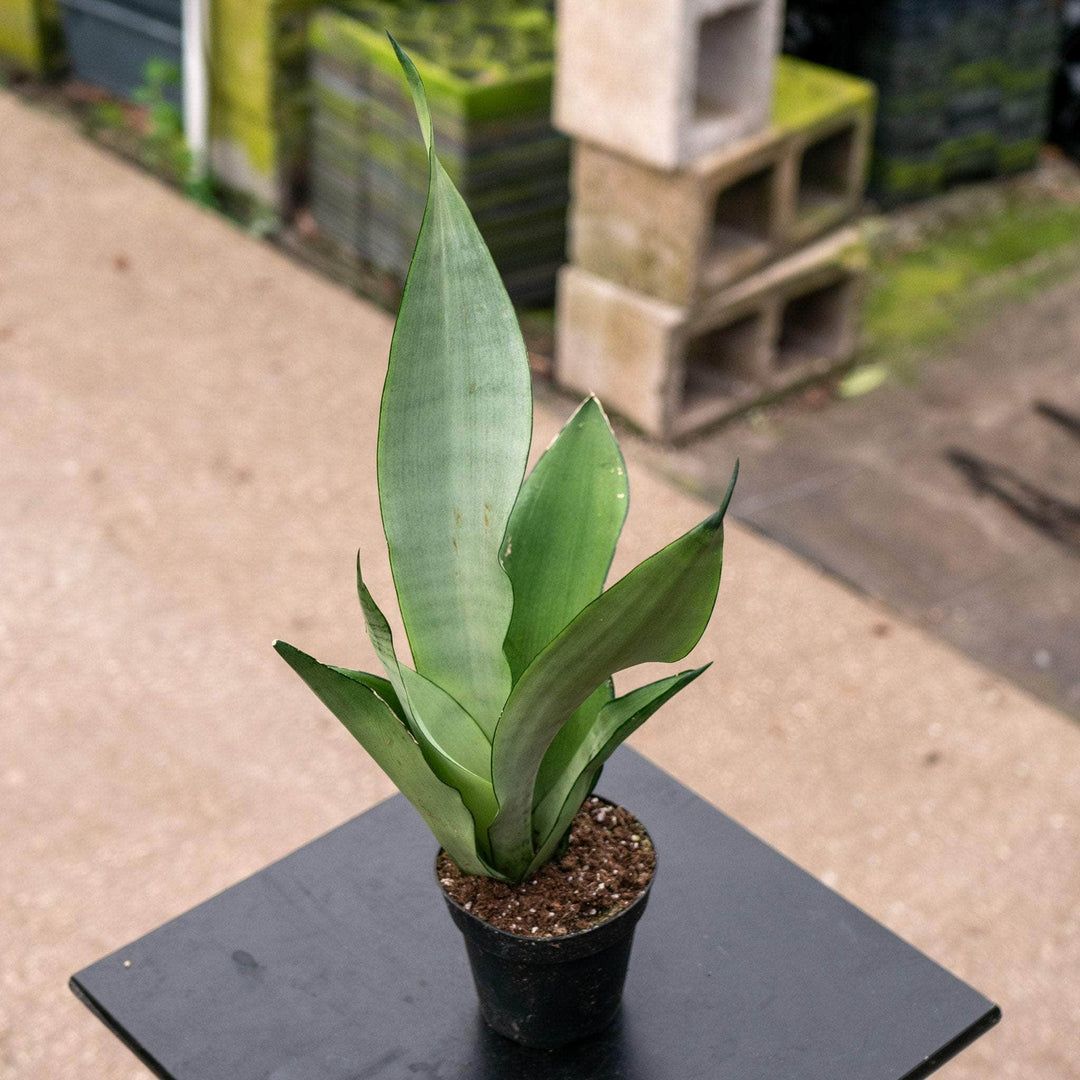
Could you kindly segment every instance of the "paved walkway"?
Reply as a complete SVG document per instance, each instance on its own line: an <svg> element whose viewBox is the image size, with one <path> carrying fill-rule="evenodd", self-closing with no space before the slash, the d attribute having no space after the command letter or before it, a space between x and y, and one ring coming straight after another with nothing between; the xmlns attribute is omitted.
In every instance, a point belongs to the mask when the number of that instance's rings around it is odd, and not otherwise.
<svg viewBox="0 0 1080 1080"><path fill-rule="evenodd" d="M277 634L351 667L372 665L351 583L354 549L363 547L377 597L390 598L372 470L378 397L391 327L388 319L0 93L0 818L0 923L5 961L0 1009L0 1079L117 1080L147 1075L66 990L67 975L385 796L391 787L268 647ZM1074 724L915 628L897 621L772 543L732 527L719 609L697 655L716 659L715 669L638 733L639 749L1004 1006L1006 1022L943 1071L950 1078L1071 1079L1080 1056L1080 864L1080 733ZM655 478L631 458L633 502L617 573L704 515L707 507ZM546 444L557 421L541 409L536 442Z"/></svg>
<svg viewBox="0 0 1080 1080"><path fill-rule="evenodd" d="M738 452L746 474L734 512L742 520L1024 687L1080 720L1080 340L1080 277L1074 276L1033 298L1009 302L973 334L949 347L941 359L922 363L912 386L893 381L866 398L799 408L779 407L675 449L640 446L644 459L707 496L719 497L726 479L716 464Z"/></svg>

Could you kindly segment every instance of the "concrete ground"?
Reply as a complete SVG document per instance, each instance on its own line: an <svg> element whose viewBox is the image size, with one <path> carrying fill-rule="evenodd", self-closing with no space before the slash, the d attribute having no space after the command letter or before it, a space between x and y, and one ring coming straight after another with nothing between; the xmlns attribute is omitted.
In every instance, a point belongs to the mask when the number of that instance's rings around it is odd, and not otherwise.
<svg viewBox="0 0 1080 1080"><path fill-rule="evenodd" d="M639 445L644 459L707 497L719 497L726 479L717 463L740 453L746 476L734 512L742 520L1061 709L1080 720L1080 362L1080 277L1073 276L1027 301L1012 301L933 361L920 364L914 383L891 382L863 399L835 401L817 391L817 407L780 406L674 449Z"/></svg>
<svg viewBox="0 0 1080 1080"><path fill-rule="evenodd" d="M353 592L353 553L362 547L376 597L390 599L373 474L377 405L392 323L387 318L79 139L69 128L0 94L0 689L3 993L0 997L0 1079L117 1080L148 1075L65 988L69 974L391 793L390 785L268 647L278 634L339 664L373 666ZM718 613L695 655L717 661L712 671L643 728L633 743L651 758L1002 1005L1005 1022L942 1071L945 1078L1072 1078L1080 1053L1080 730L1061 714L746 528L731 527ZM616 574L701 518L709 507L652 475L631 452L633 501ZM539 410L535 436L543 446L558 426L553 411Z"/></svg>

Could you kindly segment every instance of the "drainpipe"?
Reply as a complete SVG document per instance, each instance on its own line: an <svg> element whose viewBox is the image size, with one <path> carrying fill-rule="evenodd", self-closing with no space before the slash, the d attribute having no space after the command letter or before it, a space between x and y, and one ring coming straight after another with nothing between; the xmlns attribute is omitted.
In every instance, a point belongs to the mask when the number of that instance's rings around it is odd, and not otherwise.
<svg viewBox="0 0 1080 1080"><path fill-rule="evenodd" d="M192 181L199 181L207 175L209 166L209 126L210 112L209 15L210 0L182 0L182 70L184 133L186 142L192 157Z"/></svg>

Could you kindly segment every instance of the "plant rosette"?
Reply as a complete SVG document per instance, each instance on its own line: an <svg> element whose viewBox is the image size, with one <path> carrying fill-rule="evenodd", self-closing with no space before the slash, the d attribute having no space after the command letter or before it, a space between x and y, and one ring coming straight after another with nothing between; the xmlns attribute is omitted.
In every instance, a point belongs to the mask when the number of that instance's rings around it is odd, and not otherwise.
<svg viewBox="0 0 1080 1080"><path fill-rule="evenodd" d="M614 750L662 705L701 675L709 665L684 670L617 696L611 678L641 663L680 661L696 646L712 615L721 576L725 516L738 469L717 512L604 588L629 501L625 464L607 418L594 396L582 404L526 476L532 434L532 396L527 354L510 300L471 214L432 150L432 121L420 76L394 43L415 104L430 162L425 211L394 330L379 416L377 475L381 514L398 604L413 663L399 658L389 624L366 585L357 560L357 586L367 631L386 676L324 664L281 640L274 647L411 801L459 872L524 889L545 865L570 851L572 826ZM644 907L646 892L628 908L588 929L544 938L492 929L483 946L467 944L479 987L478 957L504 953L511 958L600 955L609 939L625 940ZM513 1038L557 1046L596 1029L615 1015L626 959L606 965L616 974L608 990L585 994L541 1036L529 1033L524 1017L500 1019L485 1011L489 1024ZM478 920L448 900L456 923L472 928Z"/></svg>

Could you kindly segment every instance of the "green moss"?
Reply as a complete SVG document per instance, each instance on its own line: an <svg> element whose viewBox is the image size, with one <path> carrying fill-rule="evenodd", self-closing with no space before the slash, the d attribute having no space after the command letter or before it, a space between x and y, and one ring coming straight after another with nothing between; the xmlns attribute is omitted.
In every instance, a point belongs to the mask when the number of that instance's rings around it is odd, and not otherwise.
<svg viewBox="0 0 1080 1080"><path fill-rule="evenodd" d="M305 13L314 7L315 0L212 0L211 25L212 132L215 138L234 144L242 151L252 169L266 177L276 176L284 161L296 156L306 120L305 105L298 90L305 66L304 47L306 40Z"/></svg>
<svg viewBox="0 0 1080 1080"><path fill-rule="evenodd" d="M916 251L878 253L874 260L864 325L866 348L863 358L907 363L918 354L952 337L984 309L1005 298L1018 295L1053 276L1080 265L1080 205L1064 204L1043 198L1010 198L1003 210L988 211L964 222L944 226Z"/></svg>
<svg viewBox="0 0 1080 1080"><path fill-rule="evenodd" d="M873 186L878 193L886 196L892 193L902 193L906 195L920 193L929 193L935 190L944 182L944 170L942 164L936 157L928 159L883 158L878 156L873 163Z"/></svg>
<svg viewBox="0 0 1080 1080"><path fill-rule="evenodd" d="M951 70L950 77L951 85L957 89L980 89L998 84L1003 74L1007 69L1006 65L996 58L990 58L958 65Z"/></svg>
<svg viewBox="0 0 1080 1080"><path fill-rule="evenodd" d="M502 81L509 73L539 64L550 65L554 58L554 22L548 0L444 0L435 4L421 0L346 0L343 6L353 16L381 34L389 32L416 58L420 57L465 81L483 84Z"/></svg>
<svg viewBox="0 0 1080 1080"><path fill-rule="evenodd" d="M0 58L17 69L37 75L44 75L47 67L42 15L37 0L0 0Z"/></svg>
<svg viewBox="0 0 1080 1080"><path fill-rule="evenodd" d="M877 93L872 83L828 68L786 56L780 56L776 62L772 115L773 125L782 130L801 130L846 109L853 108L872 111Z"/></svg>
<svg viewBox="0 0 1080 1080"><path fill-rule="evenodd" d="M1034 167L1038 160L1042 145L1042 139L1035 137L1014 143L1000 146L997 150L997 164L999 172L1006 174L1018 172Z"/></svg>
<svg viewBox="0 0 1080 1080"><path fill-rule="evenodd" d="M536 62L514 71L485 79L467 79L414 50L413 59L425 83L433 116L436 122L480 123L509 116L517 118L530 113L547 114L550 109L553 66L550 62ZM312 20L311 49L346 66L369 67L373 95L407 105L396 57L384 31L375 29L356 19L334 12L322 12Z"/></svg>
<svg viewBox="0 0 1080 1080"><path fill-rule="evenodd" d="M1044 65L1028 69L1014 69L1003 66L999 81L1001 88L1007 96L1021 96L1027 94L1047 94L1054 75L1054 70Z"/></svg>

